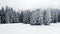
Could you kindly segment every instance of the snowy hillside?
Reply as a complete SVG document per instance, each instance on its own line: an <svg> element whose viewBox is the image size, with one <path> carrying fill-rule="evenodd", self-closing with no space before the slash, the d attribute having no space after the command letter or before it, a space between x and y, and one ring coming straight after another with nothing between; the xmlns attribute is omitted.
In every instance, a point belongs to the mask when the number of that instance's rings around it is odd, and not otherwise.
<svg viewBox="0 0 60 34"><path fill-rule="evenodd" d="M53 23L48 26L40 25L42 26L34 26L27 24L17 23L19 24L0 24L0 34L60 34L60 23Z"/></svg>

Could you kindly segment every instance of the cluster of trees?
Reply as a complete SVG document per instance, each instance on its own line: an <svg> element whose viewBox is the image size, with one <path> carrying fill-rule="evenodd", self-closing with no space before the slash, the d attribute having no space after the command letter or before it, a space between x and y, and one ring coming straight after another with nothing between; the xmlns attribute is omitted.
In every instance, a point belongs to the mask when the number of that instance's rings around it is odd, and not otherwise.
<svg viewBox="0 0 60 34"><path fill-rule="evenodd" d="M0 8L0 23L21 23L34 25L40 25L44 24L45 25L49 25L51 23L55 23L60 22L60 10L58 9L41 9L31 10L33 11L28 10L22 11L24 10L19 11L15 11L14 9L10 7L10 9L7 5L5 9L3 6L1 10Z"/></svg>
<svg viewBox="0 0 60 34"><path fill-rule="evenodd" d="M19 21L19 17L20 13L19 13L14 10L12 9L14 8L11 8L7 6L6 6L5 10L3 6L2 9L0 11L0 23L18 23Z"/></svg>
<svg viewBox="0 0 60 34"><path fill-rule="evenodd" d="M47 10L38 9L33 11L32 10L31 21L30 22L33 26L35 24L36 25L40 25L44 24L45 25L49 25L51 22L51 14L49 9Z"/></svg>

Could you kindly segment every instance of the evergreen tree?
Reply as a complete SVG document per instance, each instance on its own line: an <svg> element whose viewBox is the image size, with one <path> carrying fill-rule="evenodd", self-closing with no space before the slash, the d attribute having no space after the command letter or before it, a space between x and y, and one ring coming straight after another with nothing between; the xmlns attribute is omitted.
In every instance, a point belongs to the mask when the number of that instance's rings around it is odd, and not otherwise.
<svg viewBox="0 0 60 34"><path fill-rule="evenodd" d="M43 19L43 21L44 25L49 25L51 22L51 14L49 8L48 10L44 10Z"/></svg>
<svg viewBox="0 0 60 34"><path fill-rule="evenodd" d="M1 23L6 23L5 18L5 14L4 7L2 7L1 12Z"/></svg>
<svg viewBox="0 0 60 34"><path fill-rule="evenodd" d="M28 10L24 12L23 18L23 22L27 24L30 23L30 17L31 15L30 10Z"/></svg>
<svg viewBox="0 0 60 34"><path fill-rule="evenodd" d="M43 22L43 17L42 12L44 12L40 9L39 9L32 11L32 12L30 24L33 25L41 25Z"/></svg>
<svg viewBox="0 0 60 34"><path fill-rule="evenodd" d="M22 24L23 22L23 15L24 15L23 11L21 11L20 18L21 19L19 19Z"/></svg>

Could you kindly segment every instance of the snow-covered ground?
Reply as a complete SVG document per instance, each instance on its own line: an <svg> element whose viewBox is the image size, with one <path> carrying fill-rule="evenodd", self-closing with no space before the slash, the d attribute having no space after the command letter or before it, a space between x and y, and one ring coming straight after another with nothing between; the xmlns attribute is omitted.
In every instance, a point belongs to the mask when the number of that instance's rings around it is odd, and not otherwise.
<svg viewBox="0 0 60 34"><path fill-rule="evenodd" d="M0 34L60 34L60 23L52 23L51 25L47 26L42 25L40 26L32 26L28 24L24 24L20 23L18 24L0 24Z"/></svg>

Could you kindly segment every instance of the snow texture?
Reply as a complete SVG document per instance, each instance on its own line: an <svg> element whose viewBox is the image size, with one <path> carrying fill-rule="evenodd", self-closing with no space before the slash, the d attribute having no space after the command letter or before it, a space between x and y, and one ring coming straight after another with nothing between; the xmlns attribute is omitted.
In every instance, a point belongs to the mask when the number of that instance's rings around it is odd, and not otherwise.
<svg viewBox="0 0 60 34"><path fill-rule="evenodd" d="M24 24L20 23L17 24L17 23L13 24L0 24L0 34L60 34L60 23L53 23L48 26L40 25L42 26L32 26L28 24Z"/></svg>

